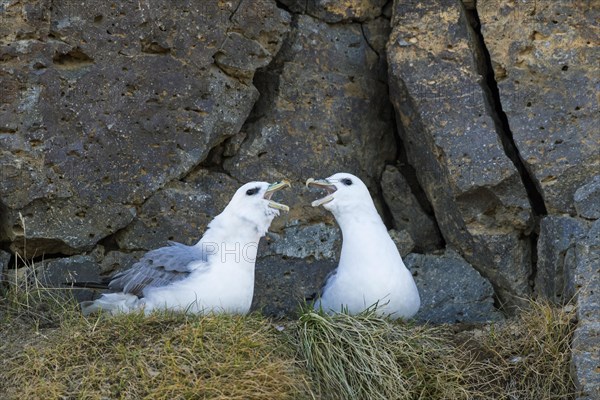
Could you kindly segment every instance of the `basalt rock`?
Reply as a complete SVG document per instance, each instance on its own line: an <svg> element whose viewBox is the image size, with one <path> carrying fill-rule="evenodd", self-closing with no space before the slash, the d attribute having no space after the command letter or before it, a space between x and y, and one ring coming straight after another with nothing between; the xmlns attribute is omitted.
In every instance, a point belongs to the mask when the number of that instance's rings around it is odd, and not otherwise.
<svg viewBox="0 0 600 400"><path fill-rule="evenodd" d="M284 4L294 12L307 14L329 23L333 23L353 21L362 21L375 18L382 14L382 9L388 0L346 0L342 1L330 0L283 0L280 2Z"/></svg>
<svg viewBox="0 0 600 400"><path fill-rule="evenodd" d="M442 241L439 231L432 217L425 213L413 194L407 181L396 167L391 166L387 166L382 175L381 182L383 196L391 214L393 219L394 227L398 230L405 230L409 232L414 242L416 249L421 252L433 250L441 247Z"/></svg>
<svg viewBox="0 0 600 400"><path fill-rule="evenodd" d="M572 367L574 378L583 398L595 399L600 397L600 374L598 374L598 368L600 364L600 354L598 350L600 346L600 289L600 239L600 219L594 223L584 239L577 242L575 249L575 259L576 265L574 278L577 291L577 314L579 322L574 337L572 346L573 350Z"/></svg>
<svg viewBox="0 0 600 400"><path fill-rule="evenodd" d="M390 93L401 129L398 130L406 150L408 158L426 195L434 210L439 228L446 242L459 251L462 256L493 284L502 301L509 305L519 304L519 297L526 297L530 292L529 279L532 269L530 260L531 248L530 241L525 237L533 227L532 213L528 197L517 168L505 152L501 129L480 66L481 61L475 56L481 52L480 44L459 1L438 0L430 2L395 2L392 22L393 30L387 46L390 82Z"/></svg>
<svg viewBox="0 0 600 400"><path fill-rule="evenodd" d="M268 64L277 51L289 26L290 16L271 1L263 0L255 2L158 2L150 7L143 3L98 3L92 7L80 2L45 2L13 3L3 6L0 36L0 168L1 240L10 241L12 250L27 254L58 253L71 254L91 249L99 241L130 224L136 216L135 209L169 182L183 177L208 156L210 150L225 139L238 133L258 97L258 92L250 82L255 70Z"/></svg>
<svg viewBox="0 0 600 400"><path fill-rule="evenodd" d="M489 281L484 278L470 265L454 251L448 250L443 255L433 255L409 254L405 259L406 266L412 272L421 297L421 307L414 319L435 323L481 323L503 319L503 315L494 306L494 291Z"/></svg>
<svg viewBox="0 0 600 400"><path fill-rule="evenodd" d="M584 220L563 216L545 216L540 223L540 231L537 246L537 273L535 279L535 292L557 304L565 304L572 300L576 290L574 280L575 276L576 262L574 253L576 244L586 236L590 224Z"/></svg>
<svg viewBox="0 0 600 400"><path fill-rule="evenodd" d="M548 213L575 213L573 196L576 190L598 174L600 166L600 137L599 133L598 60L600 56L600 28L597 23L600 16L600 8L595 2L585 1L558 0L539 2L482 1L477 3L482 35L489 53L503 109L519 153L542 195Z"/></svg>
<svg viewBox="0 0 600 400"><path fill-rule="evenodd" d="M591 220L600 219L600 175L596 175L587 183L576 190L574 196L574 205L578 216Z"/></svg>

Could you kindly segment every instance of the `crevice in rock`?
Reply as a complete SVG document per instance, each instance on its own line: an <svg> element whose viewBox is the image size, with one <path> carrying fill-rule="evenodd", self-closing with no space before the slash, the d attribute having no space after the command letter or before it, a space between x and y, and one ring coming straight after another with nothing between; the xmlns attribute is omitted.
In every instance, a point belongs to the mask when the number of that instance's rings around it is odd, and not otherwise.
<svg viewBox="0 0 600 400"><path fill-rule="evenodd" d="M281 1L277 0L275 2L277 7L289 13L290 15L293 14L293 11L285 4ZM306 6L305 7L306 9Z"/></svg>
<svg viewBox="0 0 600 400"><path fill-rule="evenodd" d="M80 68L94 64L94 60L89 56L82 51L79 47L77 47L66 53L56 53L53 58L53 61L58 68L63 69L76 69Z"/></svg>
<svg viewBox="0 0 600 400"><path fill-rule="evenodd" d="M7 266L7 269L18 269L26 267L30 267L34 264L38 264L50 261L56 259L67 258L72 257L79 254L67 254L59 252L55 253L45 253L41 255L35 255L30 258L25 258L15 253L11 253L11 258Z"/></svg>
<svg viewBox="0 0 600 400"><path fill-rule="evenodd" d="M229 21L232 22L235 15L238 11L241 5L244 1L245 0L240 0L235 8L231 14L229 18Z"/></svg>
<svg viewBox="0 0 600 400"><path fill-rule="evenodd" d="M535 216L542 216L547 214L547 211L539 184L530 171L520 155L519 151L510 128L508 118L502 107L500 94L497 82L495 76L490 54L485 44L484 38L481 29L481 25L476 6L471 9L465 9L467 19L473 30L476 49L475 56L479 72L483 78L481 85L486 96L490 114L493 119L496 126L496 131L499 136L506 155L512 161L520 175L522 181L528 196L529 201Z"/></svg>
<svg viewBox="0 0 600 400"><path fill-rule="evenodd" d="M364 24L360 22L361 32L365 41L370 49L380 58L382 58L381 57L380 53L376 50L369 40L366 33L364 29Z"/></svg>
<svg viewBox="0 0 600 400"><path fill-rule="evenodd" d="M225 157L222 155L227 147L228 140L240 134L239 133L224 139L218 142L210 148L207 156L177 179L182 182L185 182L196 174L201 170L205 170L225 174L234 180L239 183L239 180L230 173L223 165Z"/></svg>
<svg viewBox="0 0 600 400"><path fill-rule="evenodd" d="M465 14L474 34L475 58L479 73L483 78L481 86L486 97L486 106L494 122L496 131L500 139L505 153L515 166L519 174L527 195L535 220L535 227L528 237L531 250L531 273L529 277L529 284L533 291L537 273L537 247L539 224L539 219L548 214L539 183L535 178L522 158L511 131L508 118L502 107L500 92L492 64L490 52L487 48L481 29L481 23L475 2L472 7L465 6Z"/></svg>
<svg viewBox="0 0 600 400"><path fill-rule="evenodd" d="M110 251L122 251L118 244L117 239L116 239L119 233L127 229L133 222L124 227L106 236L97 242L96 246L100 245L104 247L105 253L107 253Z"/></svg>
<svg viewBox="0 0 600 400"><path fill-rule="evenodd" d="M427 197L426 193L421 186L418 180L416 170L410 163L406 152L406 148L401 138L399 130L403 129L402 124L398 124L396 113L394 113L393 116L392 123L395 128L395 137L397 149L396 159L397 163L395 165L407 181L413 195L414 195L424 212L431 216L437 224L437 220L435 217L434 209Z"/></svg>

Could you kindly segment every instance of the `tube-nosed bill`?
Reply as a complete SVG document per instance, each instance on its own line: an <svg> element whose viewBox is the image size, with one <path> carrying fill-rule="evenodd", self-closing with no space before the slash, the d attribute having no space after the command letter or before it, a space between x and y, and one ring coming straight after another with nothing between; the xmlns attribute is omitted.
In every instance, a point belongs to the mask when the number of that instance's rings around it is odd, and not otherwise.
<svg viewBox="0 0 600 400"><path fill-rule="evenodd" d="M271 199L274 193L287 187L291 187L291 183L287 180L281 180L283 181L272 183L267 189L264 195L264 199L269 200L269 207L280 210L285 211L289 211L289 206L276 202Z"/></svg>
<svg viewBox="0 0 600 400"><path fill-rule="evenodd" d="M327 192L327 195L322 198L316 200L311 203L312 207L317 207L325 204L333 200L333 194L337 189L337 187L327 179L319 179L309 178L306 182L306 187L314 187L318 188L323 189Z"/></svg>

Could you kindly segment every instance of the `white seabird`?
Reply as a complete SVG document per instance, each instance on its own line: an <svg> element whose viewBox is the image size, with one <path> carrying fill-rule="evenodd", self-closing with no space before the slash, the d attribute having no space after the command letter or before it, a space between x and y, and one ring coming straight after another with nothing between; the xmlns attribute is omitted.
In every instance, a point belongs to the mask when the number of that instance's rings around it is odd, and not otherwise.
<svg viewBox="0 0 600 400"><path fill-rule="evenodd" d="M271 200L273 193L290 185L288 180L271 184L264 182L251 182L240 187L224 210L209 223L207 231L198 243L192 246L172 242L168 246L149 251L131 268L112 277L107 287L115 293L103 294L99 299L81 303L82 310L85 315L101 310L114 314L142 309L147 313L157 309L164 309L200 313L208 312L244 314L249 311L253 297L255 261L260 238L265 235L272 221L280 210L288 211L289 207Z"/></svg>
<svg viewBox="0 0 600 400"><path fill-rule="evenodd" d="M346 311L351 314L356 314L377 304L376 312L381 315L388 315L392 318L411 318L420 308L420 297L412 275L405 266L399 253L375 207L366 185L357 177L348 173L337 173L326 179L308 179L305 185L322 188L328 192L326 196L312 203L313 207L322 206L333 214L342 231L343 242L338 266L327 279L320 296L313 306L328 313Z"/></svg>

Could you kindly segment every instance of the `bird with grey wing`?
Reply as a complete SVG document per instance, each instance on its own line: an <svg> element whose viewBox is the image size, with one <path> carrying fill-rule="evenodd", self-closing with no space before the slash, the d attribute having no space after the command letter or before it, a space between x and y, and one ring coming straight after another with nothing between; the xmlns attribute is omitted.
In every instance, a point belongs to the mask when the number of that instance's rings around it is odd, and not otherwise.
<svg viewBox="0 0 600 400"><path fill-rule="evenodd" d="M289 181L284 181L271 184L264 182L250 182L239 188L223 211L210 222L206 232L198 243L191 246L172 242L168 246L149 251L129 269L113 276L108 285L112 293L106 293L96 300L81 303L82 310L85 315L101 310L112 314L140 310L148 313L156 309L163 309L199 313L209 312L243 314L248 313L252 301L254 286L254 271L259 239L265 235L271 223L281 210L288 211L288 206L273 201L272 196L277 191L290 186Z"/></svg>
<svg viewBox="0 0 600 400"><path fill-rule="evenodd" d="M322 206L333 214L342 231L343 242L338 266L327 279L320 295L314 303L315 308L330 313L346 311L354 315L374 306L378 314L398 318L408 318L416 314L420 306L420 297L412 275L405 266L399 253L376 209L367 187L358 177L347 173L337 173L325 179L308 179L306 183L307 187L315 187L326 191L326 196L312 202L313 207Z"/></svg>

